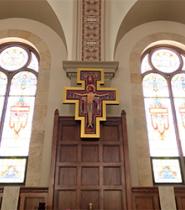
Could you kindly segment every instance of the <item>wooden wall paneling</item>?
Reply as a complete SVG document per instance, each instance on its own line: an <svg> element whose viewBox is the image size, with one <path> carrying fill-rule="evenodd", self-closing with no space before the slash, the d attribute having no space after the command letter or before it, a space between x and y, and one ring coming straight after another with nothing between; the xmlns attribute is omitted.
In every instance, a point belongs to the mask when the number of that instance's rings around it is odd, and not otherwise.
<svg viewBox="0 0 185 210"><path fill-rule="evenodd" d="M107 121L101 124L101 139L80 139L80 123L71 117L58 117L58 119L55 118L54 135L54 145L55 151L52 165L52 180L55 181L49 185L54 188L50 191L50 209L55 210L66 210L64 209L79 210L88 209L89 203L93 203L93 210L103 209L106 210L112 209L119 210L124 210L128 209L127 206L126 195L128 188L129 178L125 178L125 170L127 170L128 163L126 163L125 152L128 153L128 148L126 143L126 123L122 124L126 117L112 117L107 119ZM54 206L52 207L52 202Z"/></svg>
<svg viewBox="0 0 185 210"><path fill-rule="evenodd" d="M105 190L104 193L104 209L109 210L120 210L125 209L122 199L122 192L123 194L122 190L112 190L108 189L110 190Z"/></svg>
<svg viewBox="0 0 185 210"><path fill-rule="evenodd" d="M1 208L3 195L3 188L0 188L0 210Z"/></svg>
<svg viewBox="0 0 185 210"><path fill-rule="evenodd" d="M185 210L185 187L175 187L174 189L176 204L177 210Z"/></svg>
<svg viewBox="0 0 185 210"><path fill-rule="evenodd" d="M38 209L39 203L39 202L43 202L47 205L44 206L47 206L48 188L20 188L20 192L19 201L18 210L34 210Z"/></svg>
<svg viewBox="0 0 185 210"><path fill-rule="evenodd" d="M139 187L137 188L132 188L132 194L133 210L160 210L160 204L159 197L158 188L154 187Z"/></svg>
<svg viewBox="0 0 185 210"><path fill-rule="evenodd" d="M99 167L93 167L87 166L89 167L84 166L82 167L81 168L81 185L84 186L97 186L98 188L99 184Z"/></svg>
<svg viewBox="0 0 185 210"><path fill-rule="evenodd" d="M65 189L61 189L63 190L57 190L57 193L55 193L55 197L56 196L54 200L55 200L55 204L54 202L55 207L54 210L60 210L69 209L70 206L70 209L76 209L77 203L77 191L75 190Z"/></svg>
<svg viewBox="0 0 185 210"><path fill-rule="evenodd" d="M80 153L79 146L80 139L79 130L79 122L74 121L74 118L64 117L60 117L58 123L59 121L58 130L58 136L56 154L55 175L54 173L55 178L54 187L55 191L54 192L54 199L53 206L52 210L54 209L59 210L57 209L64 210L69 208L72 209L76 209L79 204L79 190L77 186L79 186L79 157Z"/></svg>
<svg viewBox="0 0 185 210"><path fill-rule="evenodd" d="M91 146L87 145L82 145L82 162L95 162L99 161L99 155L98 157L99 152L99 148L98 145L89 145Z"/></svg>
<svg viewBox="0 0 185 210"><path fill-rule="evenodd" d="M80 195L81 199L80 204L80 209L83 210L87 210L90 202L93 204L93 210L100 209L100 194L99 192L101 191L97 190L81 190L81 194Z"/></svg>

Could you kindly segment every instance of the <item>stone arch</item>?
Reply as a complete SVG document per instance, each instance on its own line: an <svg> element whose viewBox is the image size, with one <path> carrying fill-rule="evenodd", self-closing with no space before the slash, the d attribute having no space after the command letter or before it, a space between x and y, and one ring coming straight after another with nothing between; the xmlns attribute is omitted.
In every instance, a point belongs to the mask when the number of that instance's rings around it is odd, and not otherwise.
<svg viewBox="0 0 185 210"><path fill-rule="evenodd" d="M16 37L19 41L30 43L38 50L40 57L40 64L38 82L37 94L35 102L35 108L33 120L32 133L30 146L28 167L27 171L26 186L47 186L49 173L51 145L53 123L53 119L54 111L57 108L61 111L65 110L66 114L67 112L65 107L61 106L62 102L63 87L66 86L67 82L65 73L62 69L62 61L66 59L67 55L66 49L64 44L60 37L52 30L47 26L42 24L35 21L24 19L6 19L4 20L0 20L1 29L0 32L0 40L4 41L14 39L15 41ZM60 59L57 58L60 54Z"/></svg>
<svg viewBox="0 0 185 210"><path fill-rule="evenodd" d="M140 25L154 21L169 21L178 22L184 24L185 24L184 10L183 9L185 6L185 2L183 1L173 1L169 0L165 1L150 1L140 0L135 3L127 13L126 15L123 19L120 26L118 31L114 50L115 49L117 48L118 44L122 38L124 36L130 31L136 27Z"/></svg>
<svg viewBox="0 0 185 210"><path fill-rule="evenodd" d="M44 77L48 76L49 72L51 59L50 54L48 48L45 43L42 42L40 38L32 33L27 31L17 30L13 30L9 29L11 30L6 30L0 31L0 41L2 42L6 42L7 40L11 41L12 40L16 41L27 42L32 43L33 46L38 50L40 58L40 62L39 75L37 92L39 93L42 86L49 87L48 82L46 79L42 84L43 77ZM43 124L44 120L44 117L46 110L47 103L40 104L39 101L44 101L46 102L47 98L46 100L47 95L41 94L37 94L35 102L35 106L34 113L33 121L32 136L31 135L29 158L31 161L29 162L32 162L32 145L36 138L38 141L37 137L40 136L40 138L43 138L42 134L44 129L45 128L41 127L37 130L35 124ZM37 117L38 113L41 112L42 109L42 115L41 113L38 121ZM29 172L30 164L28 164L28 174L27 172L28 178L30 173ZM48 90L45 91L48 92Z"/></svg>
<svg viewBox="0 0 185 210"><path fill-rule="evenodd" d="M65 46L66 48L66 41L63 29L62 24L58 19L54 11L50 5L47 0L27 1L14 0L12 1L1 1L0 4L0 19L15 18L21 18L33 20L40 22L46 25L55 31L61 38L62 39Z"/></svg>

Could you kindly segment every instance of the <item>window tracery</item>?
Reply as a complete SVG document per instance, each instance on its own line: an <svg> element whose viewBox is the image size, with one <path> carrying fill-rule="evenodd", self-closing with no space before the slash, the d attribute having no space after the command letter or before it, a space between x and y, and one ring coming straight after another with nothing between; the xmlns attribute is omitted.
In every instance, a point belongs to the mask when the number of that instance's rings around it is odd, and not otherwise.
<svg viewBox="0 0 185 210"><path fill-rule="evenodd" d="M181 169L183 162L183 157L185 154L185 81L185 72L184 68L185 64L185 53L180 49L170 46L156 46L147 50L142 57L141 64L141 71L143 79L142 85L144 98L147 127L150 151L154 180L155 183L182 183L183 179L181 173Z"/></svg>
<svg viewBox="0 0 185 210"><path fill-rule="evenodd" d="M31 136L32 122L34 108L35 98L37 86L37 81L39 65L39 57L37 51L32 47L26 44L17 42L12 42L0 45L0 117L1 121L0 126L0 183L24 183L24 176L29 149L29 145ZM13 177L9 175L9 168L14 168L16 172Z"/></svg>

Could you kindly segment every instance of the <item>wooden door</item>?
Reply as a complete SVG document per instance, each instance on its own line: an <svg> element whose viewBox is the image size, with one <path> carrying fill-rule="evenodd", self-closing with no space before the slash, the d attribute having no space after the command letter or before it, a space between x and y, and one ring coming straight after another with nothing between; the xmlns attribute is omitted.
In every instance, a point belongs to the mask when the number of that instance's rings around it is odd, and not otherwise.
<svg viewBox="0 0 185 210"><path fill-rule="evenodd" d="M108 120L101 125L101 137L99 140L91 139L80 139L80 124L72 118L66 117L60 117L58 121L56 148L57 148L56 153L54 152L56 159L53 169L54 173L54 187L52 193L53 194L52 209L57 210L87 210L90 202L93 204L93 210L122 210L127 209L127 198L126 200L128 182L126 182L125 169L127 165L125 161L124 137L121 117L108 118Z"/></svg>

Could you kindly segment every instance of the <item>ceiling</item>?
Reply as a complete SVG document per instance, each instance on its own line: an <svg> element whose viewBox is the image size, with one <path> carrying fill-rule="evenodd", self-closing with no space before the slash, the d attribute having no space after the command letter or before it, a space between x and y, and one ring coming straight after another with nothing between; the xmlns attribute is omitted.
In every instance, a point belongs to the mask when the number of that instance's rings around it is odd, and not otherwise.
<svg viewBox="0 0 185 210"><path fill-rule="evenodd" d="M30 19L41 22L41 23L45 24L51 28L61 37L64 42L65 46L66 44L64 33L61 25L57 17L52 9L46 0L0 0L0 19L13 18L25 18Z"/></svg>
<svg viewBox="0 0 185 210"><path fill-rule="evenodd" d="M173 21L183 23L185 24L185 0L138 0L129 11L125 17L124 18L120 26L118 33L116 42L116 46L124 35L133 28L145 23L153 21Z"/></svg>

